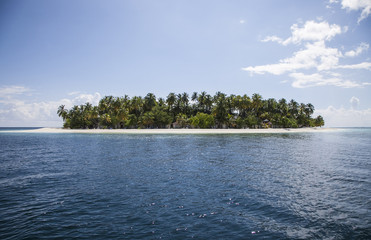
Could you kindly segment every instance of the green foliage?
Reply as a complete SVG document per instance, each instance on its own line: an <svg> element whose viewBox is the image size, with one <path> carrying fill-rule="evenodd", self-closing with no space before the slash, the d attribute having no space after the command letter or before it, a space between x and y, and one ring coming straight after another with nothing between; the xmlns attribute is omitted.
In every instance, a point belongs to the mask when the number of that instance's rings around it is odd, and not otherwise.
<svg viewBox="0 0 371 240"><path fill-rule="evenodd" d="M259 126L259 119L253 115L251 113L250 116L249 114L245 120L246 124L249 128L255 128Z"/></svg>
<svg viewBox="0 0 371 240"><path fill-rule="evenodd" d="M227 99L225 94L218 91L214 97L214 106L212 112L216 122L219 128L223 127L224 124L228 123L228 104Z"/></svg>
<svg viewBox="0 0 371 240"><path fill-rule="evenodd" d="M191 117L190 120L191 125L197 128L210 128L215 125L214 117L212 115L200 112L196 114L196 116Z"/></svg>
<svg viewBox="0 0 371 240"><path fill-rule="evenodd" d="M155 119L153 112L146 112L140 117L140 121L141 125L145 127L146 128L151 128L149 127L153 126L154 122L154 117Z"/></svg>
<svg viewBox="0 0 371 240"><path fill-rule="evenodd" d="M176 122L175 122L179 127L184 128L188 126L188 122L189 122L186 115L184 114L178 114L176 118Z"/></svg>
<svg viewBox="0 0 371 240"><path fill-rule="evenodd" d="M278 101L272 98L264 100L261 95L255 93L250 97L246 95L227 95L221 92L217 92L213 97L204 91L200 93L194 92L191 97L186 93L179 94L171 93L165 99L161 98L157 99L153 93L149 93L143 98L140 96L135 96L131 99L126 95L123 97L106 96L100 100L98 106L93 106L89 103L73 107L68 111L64 105L59 106L57 113L64 121L63 128L165 128L173 125L184 128L190 125L197 128L220 128L224 127L233 128L253 128L274 127L289 128L323 126L324 120L321 115L315 118L310 117L314 111L314 106L311 104L298 103L294 100L287 101L283 98Z"/></svg>
<svg viewBox="0 0 371 240"><path fill-rule="evenodd" d="M320 114L319 116L316 116L318 117L314 119L314 126L319 127L324 126L325 123L323 118Z"/></svg>
<svg viewBox="0 0 371 240"><path fill-rule="evenodd" d="M167 112L165 107L163 106L156 106L152 109L151 113L152 113L154 118L152 119L154 120L153 125L154 127L163 128L164 128L172 122L172 118L168 112Z"/></svg>

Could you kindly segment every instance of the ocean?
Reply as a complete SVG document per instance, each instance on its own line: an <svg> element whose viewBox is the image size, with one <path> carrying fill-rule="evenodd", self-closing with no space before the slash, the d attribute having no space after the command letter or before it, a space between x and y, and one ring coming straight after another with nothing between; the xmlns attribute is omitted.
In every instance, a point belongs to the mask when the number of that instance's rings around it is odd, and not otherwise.
<svg viewBox="0 0 371 240"><path fill-rule="evenodd" d="M0 239L213 239L371 239L371 128L350 128L326 132L266 134L196 135L147 135L44 133L0 132Z"/></svg>

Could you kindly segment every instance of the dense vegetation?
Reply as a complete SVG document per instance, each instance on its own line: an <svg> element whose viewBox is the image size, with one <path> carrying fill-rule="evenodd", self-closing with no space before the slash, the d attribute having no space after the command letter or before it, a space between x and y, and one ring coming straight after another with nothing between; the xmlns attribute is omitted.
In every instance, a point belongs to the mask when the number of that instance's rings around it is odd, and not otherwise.
<svg viewBox="0 0 371 240"><path fill-rule="evenodd" d="M144 98L136 96L130 98L126 95L122 97L107 96L100 100L98 106L93 106L89 103L79 106L75 106L68 110L62 104L58 109L57 114L64 119L64 128L111 128L115 129L122 128L167 128L171 127L178 128L264 128L272 127L277 128L290 128L324 126L324 119L320 116L313 118L311 117L314 111L314 107L311 103L305 104L300 104L293 100L288 102L283 98L278 101L272 98L265 100L258 94L253 94L251 98L246 95L229 95L219 92L212 96L204 92L198 93L194 92L191 97L186 93L180 94L170 93L165 99L161 98L157 99L154 94L148 93Z"/></svg>

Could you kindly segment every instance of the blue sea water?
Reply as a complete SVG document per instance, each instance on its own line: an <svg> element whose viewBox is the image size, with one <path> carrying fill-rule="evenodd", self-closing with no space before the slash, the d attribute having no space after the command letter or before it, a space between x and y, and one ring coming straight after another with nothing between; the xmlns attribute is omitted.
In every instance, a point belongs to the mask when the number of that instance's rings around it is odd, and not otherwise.
<svg viewBox="0 0 371 240"><path fill-rule="evenodd" d="M345 129L327 132L274 134L198 135L131 135L109 134L60 134L8 132L0 132L0 239L207 239L371 239L371 128Z"/></svg>

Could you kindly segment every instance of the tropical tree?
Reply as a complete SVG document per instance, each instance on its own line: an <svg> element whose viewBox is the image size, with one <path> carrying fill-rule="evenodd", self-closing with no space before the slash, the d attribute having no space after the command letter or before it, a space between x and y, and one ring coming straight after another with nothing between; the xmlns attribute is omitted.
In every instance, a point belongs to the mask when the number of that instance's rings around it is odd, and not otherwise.
<svg viewBox="0 0 371 240"><path fill-rule="evenodd" d="M167 108L168 114L169 112L173 119L174 122L175 120L175 115L176 117L175 110L174 112L175 107L174 105L176 100L176 96L175 93L171 93L167 96L166 101L167 105L168 109Z"/></svg>
<svg viewBox="0 0 371 240"><path fill-rule="evenodd" d="M304 109L305 114L307 118L311 118L310 117L314 112L314 106L310 103L306 104L306 105Z"/></svg>
<svg viewBox="0 0 371 240"><path fill-rule="evenodd" d="M227 105L226 94L219 92L218 91L214 97L214 102L215 104L213 110L212 110L215 121L219 128L221 128L226 124L228 123L228 114Z"/></svg>
<svg viewBox="0 0 371 240"><path fill-rule="evenodd" d="M157 103L156 98L154 94L152 93L148 93L144 99L143 109L144 113L153 110L151 109L157 105Z"/></svg>
<svg viewBox="0 0 371 240"><path fill-rule="evenodd" d="M104 128L109 128L111 127L112 121L110 115L106 113L105 113L101 115L100 114L99 124Z"/></svg>
<svg viewBox="0 0 371 240"><path fill-rule="evenodd" d="M317 116L314 120L314 124L317 128L318 127L324 126L325 123L323 117L321 115Z"/></svg>
<svg viewBox="0 0 371 240"><path fill-rule="evenodd" d="M176 122L175 123L182 128L184 128L188 126L188 121L189 123L187 116L184 114L178 114L176 118Z"/></svg>
<svg viewBox="0 0 371 240"><path fill-rule="evenodd" d="M254 114L255 112L255 116L259 117L261 113L260 113L263 106L262 96L256 93L255 92L252 96L252 110Z"/></svg>
<svg viewBox="0 0 371 240"><path fill-rule="evenodd" d="M298 115L297 120L299 127L309 126L309 120L307 118L307 112L306 114L307 109L305 108L307 108L306 104L302 103L301 103L299 107L299 111Z"/></svg>
<svg viewBox="0 0 371 240"><path fill-rule="evenodd" d="M160 128L164 128L168 125L172 123L172 118L168 112L167 112L165 107L163 106L155 106L152 110L151 112L153 117L154 123L153 122L154 127Z"/></svg>
<svg viewBox="0 0 371 240"><path fill-rule="evenodd" d="M297 117L299 110L298 111L299 105L295 100L291 99L289 103L288 104L288 111L293 118L297 118Z"/></svg>
<svg viewBox="0 0 371 240"><path fill-rule="evenodd" d="M135 96L130 100L129 109L129 123L128 121L129 126L136 128L139 126L140 122L140 117L143 113L144 112L143 109L144 102L142 98L142 97Z"/></svg>
<svg viewBox="0 0 371 240"><path fill-rule="evenodd" d="M232 94L226 98L226 103L227 111L229 115L234 115L236 108L236 96L233 94Z"/></svg>
<svg viewBox="0 0 371 240"><path fill-rule="evenodd" d="M214 117L212 115L204 113L198 112L196 115L196 116L191 117L190 120L191 125L197 128L210 128L215 125Z"/></svg>
<svg viewBox="0 0 371 240"><path fill-rule="evenodd" d="M66 109L65 110L65 105L60 105L58 109L57 113L59 117L62 117L63 121L65 121L68 115L68 113Z"/></svg>
<svg viewBox="0 0 371 240"><path fill-rule="evenodd" d="M281 98L278 102L278 108L279 112L281 115L282 116L286 116L288 114L289 110L287 102L285 98Z"/></svg>
<svg viewBox="0 0 371 240"><path fill-rule="evenodd" d="M189 96L185 91L181 96L181 113L188 115L189 113Z"/></svg>
<svg viewBox="0 0 371 240"><path fill-rule="evenodd" d="M238 113L238 115L242 118L246 118L247 114L251 111L251 102L252 104L250 97L245 94L243 96L239 96L239 94L236 98L236 102L235 105L237 109Z"/></svg>
<svg viewBox="0 0 371 240"><path fill-rule="evenodd" d="M202 92L201 95L203 95L203 93L205 93L205 94L203 98L203 112L209 114L211 113L213 104L213 97L209 94L207 94L206 92Z"/></svg>
<svg viewBox="0 0 371 240"><path fill-rule="evenodd" d="M166 104L165 100L163 99L165 98L159 98L158 101L158 105L161 106L165 106Z"/></svg>
<svg viewBox="0 0 371 240"><path fill-rule="evenodd" d="M68 128L136 128L140 127L153 128L162 128L167 127L172 123L176 122L177 126L186 127L190 124L195 127L201 128L220 127L243 128L248 127L253 128L271 125L263 124L266 120L270 121L275 127L299 127L322 126L325 124L322 116L311 118L315 107L311 104L298 104L295 100L291 100L288 104L284 97L277 102L274 98L265 100L257 93L253 94L251 98L246 95L228 95L218 91L213 97L204 91L199 94L197 92L193 92L190 103L189 96L186 92L180 94L170 93L166 99L160 98L157 101L154 93L149 93L143 98L140 96L135 96L131 99L126 95L122 97L104 96L96 107L89 103L73 106L70 110L66 109L64 105L60 105L57 110L58 116L64 120L63 127Z"/></svg>
<svg viewBox="0 0 371 240"><path fill-rule="evenodd" d="M145 112L140 118L140 124L145 127L148 128L154 127L153 126L155 122L155 118L153 112Z"/></svg>

